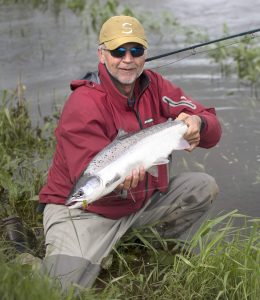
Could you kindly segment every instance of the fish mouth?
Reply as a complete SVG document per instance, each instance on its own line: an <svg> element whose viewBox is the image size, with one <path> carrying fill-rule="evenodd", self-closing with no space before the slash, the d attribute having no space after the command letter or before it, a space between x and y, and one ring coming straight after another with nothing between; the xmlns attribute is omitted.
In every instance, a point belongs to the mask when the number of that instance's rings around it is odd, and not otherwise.
<svg viewBox="0 0 260 300"><path fill-rule="evenodd" d="M84 198L84 191L81 189L80 188L77 192L73 193L71 193L67 199L67 201L65 203L66 206L70 207L76 204L77 203L82 203L83 201L87 201Z"/></svg>
<svg viewBox="0 0 260 300"><path fill-rule="evenodd" d="M69 209L76 208L81 208L86 209L89 203L87 199L84 197L79 198L79 197L72 196L72 197L68 199L65 203L65 204Z"/></svg>
<svg viewBox="0 0 260 300"><path fill-rule="evenodd" d="M76 201L68 201L70 202L66 202L65 205L69 207L75 204L76 203L78 202Z"/></svg>
<svg viewBox="0 0 260 300"><path fill-rule="evenodd" d="M70 209L78 208L82 208L83 206L83 209L85 205L85 207L87 206L87 202L84 206L84 200L80 201L76 200L72 201L74 200L71 201L67 203L66 202L66 206ZM86 203L86 200L85 201Z"/></svg>
<svg viewBox="0 0 260 300"><path fill-rule="evenodd" d="M71 206L75 204L80 202L80 204L83 200L80 199L74 196L71 196L70 199L69 197L65 203L66 206Z"/></svg>

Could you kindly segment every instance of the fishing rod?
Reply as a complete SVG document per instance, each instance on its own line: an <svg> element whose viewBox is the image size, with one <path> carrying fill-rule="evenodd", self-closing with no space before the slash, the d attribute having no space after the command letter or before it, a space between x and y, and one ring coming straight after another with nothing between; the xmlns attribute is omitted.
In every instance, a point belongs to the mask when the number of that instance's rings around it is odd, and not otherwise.
<svg viewBox="0 0 260 300"><path fill-rule="evenodd" d="M246 35L253 34L260 31L260 28L252 30L244 32L243 32L225 37L209 41L184 48L170 52L155 56L151 57L146 59L146 63L147 62L158 59L168 56L183 52L187 51L188 50L193 50L197 48L205 46L210 44L215 43L226 40L231 39L242 36Z"/></svg>

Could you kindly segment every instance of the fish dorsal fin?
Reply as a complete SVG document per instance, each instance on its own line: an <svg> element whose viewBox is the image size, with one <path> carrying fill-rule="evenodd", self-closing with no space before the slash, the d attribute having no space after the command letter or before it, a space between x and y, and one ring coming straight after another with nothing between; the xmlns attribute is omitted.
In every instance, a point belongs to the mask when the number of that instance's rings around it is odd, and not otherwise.
<svg viewBox="0 0 260 300"><path fill-rule="evenodd" d="M130 136L131 134L127 132L122 129L120 129L119 128L118 133L115 139L116 140L121 140L126 138Z"/></svg>
<svg viewBox="0 0 260 300"><path fill-rule="evenodd" d="M116 137L116 138L120 138L128 134L125 130L120 128L118 131L118 133Z"/></svg>

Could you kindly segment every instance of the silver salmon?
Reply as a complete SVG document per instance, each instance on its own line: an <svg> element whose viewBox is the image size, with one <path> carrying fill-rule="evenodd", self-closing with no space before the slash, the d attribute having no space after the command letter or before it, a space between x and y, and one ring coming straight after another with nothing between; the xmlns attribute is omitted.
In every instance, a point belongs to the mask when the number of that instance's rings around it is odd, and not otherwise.
<svg viewBox="0 0 260 300"><path fill-rule="evenodd" d="M168 120L166 122L144 129L132 134L128 134L120 130L114 141L108 145L92 159L74 186L65 204L70 208L78 208L85 207L90 204L113 191L118 185L124 181L127 176L132 174L132 170L138 169L143 166L145 170L156 176L156 170L158 165L166 164L169 162L168 157L173 150L182 150L190 147L189 143L182 137L187 130L187 126L184 122L176 120Z"/></svg>

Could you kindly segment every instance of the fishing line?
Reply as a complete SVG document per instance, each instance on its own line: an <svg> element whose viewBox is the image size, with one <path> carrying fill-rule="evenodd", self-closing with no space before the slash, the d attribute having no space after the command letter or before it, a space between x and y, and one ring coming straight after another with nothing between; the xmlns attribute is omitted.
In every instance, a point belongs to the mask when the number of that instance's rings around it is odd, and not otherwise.
<svg viewBox="0 0 260 300"><path fill-rule="evenodd" d="M133 201L136 203L136 201L131 190L131 188L128 189L130 190L128 190L131 196Z"/></svg>
<svg viewBox="0 0 260 300"><path fill-rule="evenodd" d="M165 64L159 65L155 67L149 68L152 70L158 69L169 66L170 65L176 63L185 59L194 55L193 53L190 54L185 56L181 58L174 61L169 62Z"/></svg>
<svg viewBox="0 0 260 300"><path fill-rule="evenodd" d="M136 202L136 201L134 197L134 195L142 192L147 192L153 190L154 192L154 188L142 189L143 190L133 191L132 190L131 188L126 191L129 192L129 194L134 202ZM116 198L122 198L122 200L122 201L126 199L121 197L121 194L119 194L111 195L109 194L104 196L101 198L106 199L118 197ZM165 189L169 187L169 185L166 185L159 188ZM158 189L155 191L160 192Z"/></svg>
<svg viewBox="0 0 260 300"><path fill-rule="evenodd" d="M213 48L214 49L209 49L198 51L195 49L197 48L191 49L189 49L193 51L189 54L183 57L173 61L169 62L165 64L159 65L155 67L149 68L152 70L154 70L166 67L170 65L174 64L187 58L198 54L212 52L210 51L215 51L219 49L231 47L241 43L241 41L236 41L238 42L235 42L217 47ZM245 39L247 40L256 39L254 38L259 38L260 36L253 34L252 35L252 36ZM187 50L183 51L180 52L182 52L189 51Z"/></svg>

